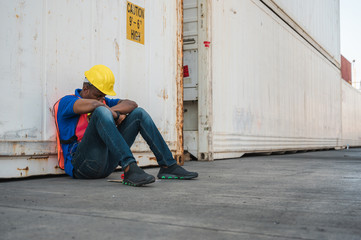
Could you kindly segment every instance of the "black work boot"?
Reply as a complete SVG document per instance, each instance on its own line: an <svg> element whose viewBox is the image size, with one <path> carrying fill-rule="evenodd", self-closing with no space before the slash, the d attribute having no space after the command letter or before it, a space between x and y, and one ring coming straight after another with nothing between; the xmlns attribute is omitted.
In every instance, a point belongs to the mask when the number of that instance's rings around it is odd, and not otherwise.
<svg viewBox="0 0 361 240"><path fill-rule="evenodd" d="M198 177L198 173L196 172L190 172L186 170L182 167L176 164L172 164L174 165L169 166L166 168L161 167L157 176L160 179L174 179L187 180L192 179Z"/></svg>
<svg viewBox="0 0 361 240"><path fill-rule="evenodd" d="M124 177L123 184L137 187L140 186L144 186L142 185L149 184L155 182L155 177L146 173L143 169L139 168L135 162L134 162L130 164L129 167L128 171L124 173Z"/></svg>

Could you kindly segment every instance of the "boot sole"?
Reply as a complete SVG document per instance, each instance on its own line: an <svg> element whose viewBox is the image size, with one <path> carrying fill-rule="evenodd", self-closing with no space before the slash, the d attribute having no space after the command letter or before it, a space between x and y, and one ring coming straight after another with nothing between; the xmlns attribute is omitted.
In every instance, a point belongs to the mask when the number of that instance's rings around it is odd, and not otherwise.
<svg viewBox="0 0 361 240"><path fill-rule="evenodd" d="M122 184L130 186L138 187L143 186L147 184L150 184L155 182L155 178L154 178L150 180L146 180L141 182L135 183L131 181L127 180L123 180L122 183Z"/></svg>
<svg viewBox="0 0 361 240"><path fill-rule="evenodd" d="M188 180L198 177L198 175L188 176L184 176L180 177L172 174L164 174L156 176L160 179L167 179L182 180Z"/></svg>

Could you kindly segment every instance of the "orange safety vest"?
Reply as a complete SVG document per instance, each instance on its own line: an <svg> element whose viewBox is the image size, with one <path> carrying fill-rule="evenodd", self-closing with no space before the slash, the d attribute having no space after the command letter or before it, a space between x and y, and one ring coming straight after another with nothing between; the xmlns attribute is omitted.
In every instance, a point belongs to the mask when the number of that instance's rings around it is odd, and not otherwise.
<svg viewBox="0 0 361 240"><path fill-rule="evenodd" d="M58 110L59 103L61 99L59 99L54 105L53 109L54 113L55 120L57 133L56 139L57 141L58 164L60 168L64 170L64 156L61 144L70 144L76 142L80 142L82 139L84 135L86 129L88 125L88 117L87 119L88 114L81 114L78 121L74 134L70 139L66 140L60 139L60 135L59 128L57 120Z"/></svg>

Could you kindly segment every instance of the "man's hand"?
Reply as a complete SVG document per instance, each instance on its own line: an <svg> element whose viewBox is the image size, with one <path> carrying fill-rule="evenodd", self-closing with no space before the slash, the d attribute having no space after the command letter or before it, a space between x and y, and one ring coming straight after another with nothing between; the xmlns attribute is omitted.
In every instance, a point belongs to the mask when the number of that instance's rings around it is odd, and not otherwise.
<svg viewBox="0 0 361 240"><path fill-rule="evenodd" d="M127 116L128 115L122 114L118 117L120 118L116 121L115 125L116 123L116 126L120 125L122 122Z"/></svg>
<svg viewBox="0 0 361 240"><path fill-rule="evenodd" d="M136 108L138 107L137 103L133 101L126 99L124 100L120 100L117 105L116 105L111 108L113 111L117 111L121 113L122 114L127 114L131 112Z"/></svg>
<svg viewBox="0 0 361 240"><path fill-rule="evenodd" d="M93 112L97 107L102 106L106 107L107 108L111 111L113 118L116 119L118 115L116 112L120 112L120 114L119 118L115 122L117 126L121 124L122 121L126 118L127 114L131 112L136 108L139 106L133 101L129 100L120 100L117 105L116 105L111 108L109 107L101 101L100 100L88 99L78 99L74 104L73 109L75 114L84 114Z"/></svg>

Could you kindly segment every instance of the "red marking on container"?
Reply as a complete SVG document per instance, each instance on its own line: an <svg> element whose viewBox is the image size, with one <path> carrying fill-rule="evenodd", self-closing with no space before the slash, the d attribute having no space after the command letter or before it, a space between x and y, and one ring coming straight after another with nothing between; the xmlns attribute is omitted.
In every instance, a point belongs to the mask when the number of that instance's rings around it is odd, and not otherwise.
<svg viewBox="0 0 361 240"><path fill-rule="evenodd" d="M184 65L186 66L183 66L183 77L189 77L189 70L188 65Z"/></svg>
<svg viewBox="0 0 361 240"><path fill-rule="evenodd" d="M212 42L208 41L204 41L204 43L205 47L209 48L210 47L210 43Z"/></svg>
<svg viewBox="0 0 361 240"><path fill-rule="evenodd" d="M350 84L352 84L352 66L351 62L346 59L342 54L341 56L341 75L342 79L343 79Z"/></svg>

